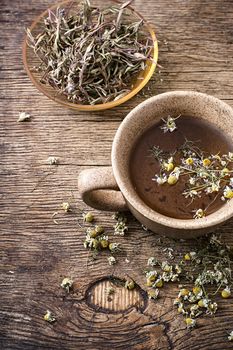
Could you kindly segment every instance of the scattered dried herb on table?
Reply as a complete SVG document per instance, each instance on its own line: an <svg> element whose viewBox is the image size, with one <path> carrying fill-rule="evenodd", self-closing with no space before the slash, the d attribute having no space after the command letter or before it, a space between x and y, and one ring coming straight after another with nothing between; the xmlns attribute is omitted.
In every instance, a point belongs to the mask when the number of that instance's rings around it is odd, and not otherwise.
<svg viewBox="0 0 233 350"><path fill-rule="evenodd" d="M233 281L232 276L232 251L230 247L222 243L219 236L213 234L207 242L201 245L199 250L186 253L183 258L176 264L171 264L166 261L161 262L153 257L148 258L148 267L145 272L146 276L146 286L150 288L148 291L148 298L155 299L159 296L158 286L158 282L162 281L160 287L169 282L178 282L186 284L181 285L177 297L174 301L178 313L184 316L187 328L195 327L197 323L197 317L205 314L210 315L214 315L218 309L217 296L219 295L224 299L228 299L231 295L231 290Z"/></svg>
<svg viewBox="0 0 233 350"><path fill-rule="evenodd" d="M144 30L143 20L139 20L127 8L131 1L127 2L120 6L113 6L102 9L90 5L89 0L85 0L76 12L71 14L71 9L67 10L59 8L54 12L48 9L48 16L41 27L41 33L34 37L32 33L27 29L28 44L34 51L41 63L35 68L42 73L41 82L48 84L67 97L70 102L93 105L119 99L129 92L134 79L138 76L139 72L145 69L147 60L151 59L150 54L153 44L152 39Z"/></svg>

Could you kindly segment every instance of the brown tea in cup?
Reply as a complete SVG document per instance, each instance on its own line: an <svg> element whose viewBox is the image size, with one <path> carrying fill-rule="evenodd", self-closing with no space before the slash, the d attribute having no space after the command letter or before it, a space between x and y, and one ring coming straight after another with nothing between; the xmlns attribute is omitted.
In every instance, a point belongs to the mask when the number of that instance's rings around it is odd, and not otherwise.
<svg viewBox="0 0 233 350"><path fill-rule="evenodd" d="M229 192L233 187L233 161L231 152L233 148L232 142L219 130L209 122L205 122L203 119L185 116L180 116L177 118L170 117L166 120L161 120L145 131L135 143L131 153L129 169L130 173L130 177L135 190L145 204L155 211L166 216L179 219L189 219L202 217L212 213L219 209L225 202L233 196L233 192Z"/></svg>

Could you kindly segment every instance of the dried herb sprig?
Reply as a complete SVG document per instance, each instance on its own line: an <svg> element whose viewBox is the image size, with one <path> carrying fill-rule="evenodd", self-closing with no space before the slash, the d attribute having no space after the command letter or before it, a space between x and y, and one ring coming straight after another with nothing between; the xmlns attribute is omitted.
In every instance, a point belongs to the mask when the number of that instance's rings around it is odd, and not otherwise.
<svg viewBox="0 0 233 350"><path fill-rule="evenodd" d="M42 73L41 82L52 86L61 94L65 95L70 102L93 105L119 99L130 91L133 80L139 72L145 69L147 60L151 59L150 54L153 43L151 38L145 33L143 20L132 19L132 13L126 10L131 1L128 1L120 6L113 6L102 9L90 5L89 0L84 0L76 13L71 13L71 9L67 10L59 8L54 12L48 10L48 15L41 27L41 33L34 37L32 33L27 28L27 43L34 51L40 62L36 69Z"/></svg>

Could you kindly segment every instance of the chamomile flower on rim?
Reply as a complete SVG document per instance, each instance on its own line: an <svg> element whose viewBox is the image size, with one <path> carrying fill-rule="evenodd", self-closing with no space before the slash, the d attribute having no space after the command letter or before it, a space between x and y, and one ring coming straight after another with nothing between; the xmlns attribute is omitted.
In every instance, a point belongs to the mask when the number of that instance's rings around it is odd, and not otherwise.
<svg viewBox="0 0 233 350"><path fill-rule="evenodd" d="M226 299L230 297L231 295L231 291L229 287L228 286L224 288L221 293L222 298Z"/></svg>

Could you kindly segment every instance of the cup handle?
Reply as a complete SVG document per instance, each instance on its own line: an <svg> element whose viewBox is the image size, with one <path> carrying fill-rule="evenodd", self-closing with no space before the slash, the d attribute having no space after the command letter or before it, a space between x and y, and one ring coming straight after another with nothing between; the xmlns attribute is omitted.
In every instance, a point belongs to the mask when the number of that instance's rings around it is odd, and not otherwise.
<svg viewBox="0 0 233 350"><path fill-rule="evenodd" d="M99 210L112 211L128 211L127 205L123 196L119 189L114 176L113 173L112 167L99 167L97 168L84 170L79 174L78 181L78 188L82 199L87 205Z"/></svg>

